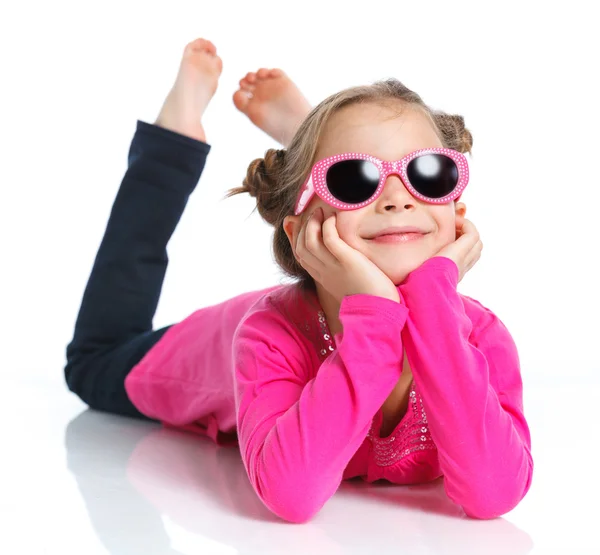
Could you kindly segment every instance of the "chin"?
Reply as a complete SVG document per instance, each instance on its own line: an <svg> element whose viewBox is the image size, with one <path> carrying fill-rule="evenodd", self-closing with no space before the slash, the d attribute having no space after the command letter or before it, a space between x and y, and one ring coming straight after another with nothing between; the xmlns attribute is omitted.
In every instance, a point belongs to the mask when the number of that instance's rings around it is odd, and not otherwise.
<svg viewBox="0 0 600 555"><path fill-rule="evenodd" d="M411 256L412 260L407 260L400 264L396 264L392 267L389 267L385 264L379 266L381 270L385 273L396 286L400 285L408 276L413 271L420 267L424 262L434 255L417 258Z"/></svg>
<svg viewBox="0 0 600 555"><path fill-rule="evenodd" d="M405 264L401 269L396 267L388 271L382 267L382 270L394 284L394 285L399 286L408 276L411 272L419 266L418 264L413 266L409 266Z"/></svg>
<svg viewBox="0 0 600 555"><path fill-rule="evenodd" d="M412 270L401 274L396 274L392 280L392 281L396 287L400 286L406 279L410 274Z"/></svg>

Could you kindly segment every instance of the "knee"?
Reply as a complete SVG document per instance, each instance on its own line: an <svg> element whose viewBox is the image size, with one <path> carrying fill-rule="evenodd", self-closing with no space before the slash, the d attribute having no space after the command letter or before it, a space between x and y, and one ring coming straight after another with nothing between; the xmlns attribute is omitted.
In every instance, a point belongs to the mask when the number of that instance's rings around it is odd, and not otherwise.
<svg viewBox="0 0 600 555"><path fill-rule="evenodd" d="M93 378L90 374L92 365L90 364L93 354L83 352L79 349L75 349L69 344L66 353L66 363L63 370L65 382L69 390L74 393L84 402L91 407L89 395L86 395L86 382Z"/></svg>
<svg viewBox="0 0 600 555"><path fill-rule="evenodd" d="M76 393L76 381L74 378L76 372L75 365L72 360L68 360L64 368L64 374L65 382L69 390Z"/></svg>
<svg viewBox="0 0 600 555"><path fill-rule="evenodd" d="M69 358L64 368L64 374L65 382L69 390L78 395L85 403L86 401L82 395L80 370L81 364L76 358Z"/></svg>

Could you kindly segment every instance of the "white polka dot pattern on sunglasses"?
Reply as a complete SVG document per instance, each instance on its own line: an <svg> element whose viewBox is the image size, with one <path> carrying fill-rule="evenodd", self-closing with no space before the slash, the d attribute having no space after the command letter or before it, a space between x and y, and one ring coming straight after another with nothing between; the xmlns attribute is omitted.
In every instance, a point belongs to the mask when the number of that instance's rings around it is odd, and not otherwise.
<svg viewBox="0 0 600 555"><path fill-rule="evenodd" d="M375 201L381 194L388 176L392 174L397 174L414 197L432 204L442 204L452 201L460 196L469 182L469 169L466 157L460 152L450 149L436 147L417 150L409 154L400 160L393 162L388 162L364 153L346 153L332 156L319 161L313 165L309 176L299 193L294 212L295 216L300 214L308 204L315 193L324 201L333 207L343 210L355 210L363 207ZM364 160L372 162L379 169L379 182L377 188L371 197L362 203L346 203L333 196L327 186L326 178L328 169L336 163L345 160ZM455 187L449 194L439 198L431 198L423 195L412 186L408 177L407 170L409 163L416 158L428 154L438 154L447 156L454 162L458 171L458 179Z"/></svg>

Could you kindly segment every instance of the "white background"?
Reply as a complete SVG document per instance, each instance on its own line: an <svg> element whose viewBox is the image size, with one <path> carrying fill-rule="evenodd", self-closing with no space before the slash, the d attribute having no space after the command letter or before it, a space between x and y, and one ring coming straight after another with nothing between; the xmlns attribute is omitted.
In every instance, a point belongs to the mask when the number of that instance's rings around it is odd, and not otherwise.
<svg viewBox="0 0 600 555"><path fill-rule="evenodd" d="M270 252L271 229L254 210L255 200L247 195L221 200L228 188L240 185L249 162L276 144L234 108L231 97L241 76L260 67L281 67L295 80L313 104L345 87L391 76L400 79L433 107L463 115L474 138L471 182L462 199L484 242L483 256L458 287L493 310L506 324L516 340L526 375L584 377L599 369L597 342L600 325L592 319L600 307L595 259L600 178L597 171L598 145L597 29L585 2L569 2L569 9L552 2L453 3L373 2L350 4L319 2L298 4L262 1L241 3L195 2L33 3L5 9L1 25L3 80L1 179L3 189L2 248L3 313L11 340L3 348L12 364L24 364L21 355L27 349L27 372L47 376L61 366L85 284L126 164L127 152L137 119L153 122L173 81L185 43L199 36L213 40L224 63L220 87L204 118L208 141L213 146L204 174L169 245L170 263L155 323L157 327L178 321L199 307L278 282L279 274Z"/></svg>
<svg viewBox="0 0 600 555"><path fill-rule="evenodd" d="M175 323L195 310L247 291L267 287L282 280L271 254L272 229L253 211L256 201L245 194L221 201L228 188L240 185L249 162L277 144L235 109L231 98L241 77L261 67L282 67L314 104L342 88L395 76L435 108L463 115L474 138L470 185L463 196L469 218L479 229L485 247L481 259L459 285L459 291L475 298L496 313L508 327L518 347L525 386L526 415L530 410L534 445L543 461L543 446L574 457L597 458L595 439L598 419L592 408L581 409L582 399L598 402L600 296L598 290L599 141L598 32L591 1L551 2L350 2L302 1L207 2L201 1L49 2L3 3L0 13L0 95L1 275L2 428L10 429L15 445L24 443L19 421L39 430L49 406L53 407L46 439L55 433L60 444L65 422L85 408L62 384L65 346L70 340L81 297L127 162L127 152L138 119L153 123L174 80L184 45L198 36L213 40L225 65L219 87L203 121L212 150L203 174L169 245L170 262L154 327ZM583 549L590 537L551 539L565 515L556 512L556 525L531 518L526 526L540 550L576 542ZM568 465L546 468L547 484L557 484L585 468ZM64 502L79 515L83 509L65 473ZM15 537L26 537L28 505L17 511L9 511L19 523ZM61 483L62 458L41 484ZM561 501L580 510L590 499L581 491L582 498ZM539 507L555 497L547 490L537 490ZM565 426L555 434L548 426L550 415ZM539 388L555 386L552 405ZM40 472L45 462L40 457L31 472ZM18 473L24 459L8 467ZM55 395L56 404L38 403ZM22 501L20 486L10 491ZM31 446L43 440L29 435ZM58 448L47 440L47 453ZM587 523L584 513L573 521Z"/></svg>

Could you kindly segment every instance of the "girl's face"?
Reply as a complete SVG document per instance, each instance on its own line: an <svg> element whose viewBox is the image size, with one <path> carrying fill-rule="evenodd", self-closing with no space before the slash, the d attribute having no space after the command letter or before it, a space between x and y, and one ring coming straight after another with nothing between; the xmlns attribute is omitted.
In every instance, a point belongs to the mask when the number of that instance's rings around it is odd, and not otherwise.
<svg viewBox="0 0 600 555"><path fill-rule="evenodd" d="M329 205L315 195L302 214L298 216L288 216L284 225L290 242L294 240L306 218L319 206L323 209L325 218L336 212L337 228L340 238L374 262L396 285L400 284L410 273L455 239L457 222L461 224L466 212L465 203L452 201L442 205L430 204L413 197L398 176L390 175L379 198L367 206L354 210L340 210ZM352 104L336 112L326 125L316 155L315 161L334 155L350 152L366 153L387 161L397 160L418 149L443 146L427 117L414 108L406 107L398 114L403 105L396 103L387 107L376 104ZM428 232L421 239L405 243L390 242L384 243L372 241L369 237L389 226L402 226L407 225L416 226Z"/></svg>

